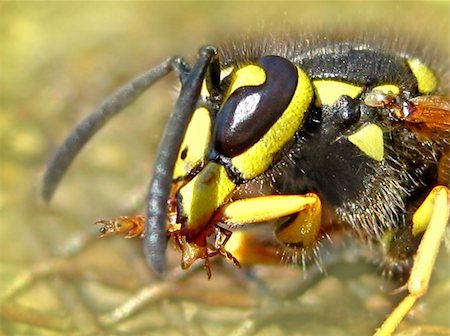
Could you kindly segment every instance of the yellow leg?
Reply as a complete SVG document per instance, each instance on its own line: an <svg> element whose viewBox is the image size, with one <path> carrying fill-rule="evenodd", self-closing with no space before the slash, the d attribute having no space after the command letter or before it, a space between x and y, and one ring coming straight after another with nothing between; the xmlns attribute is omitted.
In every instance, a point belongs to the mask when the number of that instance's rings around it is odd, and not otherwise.
<svg viewBox="0 0 450 336"><path fill-rule="evenodd" d="M318 201L318 197L314 194L310 194L304 195L282 195L264 196L238 200L227 204L220 209L220 216L228 222L239 225L268 221L297 213L306 208L312 206Z"/></svg>
<svg viewBox="0 0 450 336"><path fill-rule="evenodd" d="M427 291L432 272L439 249L442 238L449 221L450 205L450 189L444 186L437 186L431 192L413 216L413 233L417 234L425 231L416 254L413 267L407 285L409 294L396 308L388 317L375 334L377 336L387 336L392 334L395 329L405 316L411 309L417 299L424 295Z"/></svg>
<svg viewBox="0 0 450 336"><path fill-rule="evenodd" d="M279 246L275 244L272 239L268 240L266 234L253 230L238 231L233 232L225 246L226 250L235 258L239 261L240 265L250 266L253 265L280 265L281 260L281 256L279 252Z"/></svg>
<svg viewBox="0 0 450 336"><path fill-rule="evenodd" d="M321 223L321 203L319 197L312 193L304 195L280 195L264 196L234 201L223 206L216 215L215 222L227 222L233 225L242 225L255 224L297 214L293 220L279 226L276 230L276 238L283 244L296 244L296 246L305 246L312 245L317 242L317 237ZM272 240L268 240L266 236L258 234L259 230L238 230L231 235L225 247L227 251L244 265L265 264L279 264L281 260L279 252L280 246Z"/></svg>
<svg viewBox="0 0 450 336"><path fill-rule="evenodd" d="M316 242L321 223L321 203L319 198L316 194L311 193L304 195L282 195L264 196L234 201L222 207L218 213L219 221L226 221L233 225L244 225L264 222L279 219L286 216L297 214L295 219L279 226L276 230L276 236L279 241L285 244L295 244L305 246L312 245Z"/></svg>

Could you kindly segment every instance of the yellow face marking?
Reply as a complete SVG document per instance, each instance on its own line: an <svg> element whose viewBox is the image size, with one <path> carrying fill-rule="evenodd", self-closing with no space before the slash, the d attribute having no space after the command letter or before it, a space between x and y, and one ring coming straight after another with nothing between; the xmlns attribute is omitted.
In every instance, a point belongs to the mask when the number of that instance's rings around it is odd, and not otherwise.
<svg viewBox="0 0 450 336"><path fill-rule="evenodd" d="M178 154L178 158L175 164L173 178L174 179L182 178L186 176L196 167L202 163L207 153L211 136L211 119L209 111L206 108L202 107L195 111L189 124L184 138Z"/></svg>
<svg viewBox="0 0 450 336"><path fill-rule="evenodd" d="M418 59L412 59L407 61L413 73L417 80L418 84L418 89L420 93L424 94L428 94L432 92L436 89L438 82L437 78L431 69L429 68Z"/></svg>
<svg viewBox="0 0 450 336"><path fill-rule="evenodd" d="M266 80L266 76L263 68L259 66L255 65L247 65L237 70L233 76L233 79L225 95L225 99L229 97L234 91L241 87L246 86L257 86L263 84Z"/></svg>
<svg viewBox="0 0 450 336"><path fill-rule="evenodd" d="M241 173L244 179L250 179L264 172L270 165L273 161L275 154L280 151L283 146L290 140L303 123L305 113L309 107L313 97L313 89L309 77L304 71L297 67L298 75L298 81L297 88L289 105L282 115L273 125L265 135L254 145L244 152L232 159L232 163Z"/></svg>
<svg viewBox="0 0 450 336"><path fill-rule="evenodd" d="M396 85L390 84L386 84L384 85L380 85L373 88L372 91L379 91L385 94L387 94L391 93L395 95L399 95L400 91L400 88Z"/></svg>
<svg viewBox="0 0 450 336"><path fill-rule="evenodd" d="M203 228L217 209L226 201L230 194L236 186L229 178L223 166L213 163L208 163L201 172L179 190L179 195L182 197L180 206L182 214L186 219L185 228L199 229Z"/></svg>
<svg viewBox="0 0 450 336"><path fill-rule="evenodd" d="M384 146L383 133L382 129L378 126L374 124L369 124L364 126L357 131L353 134L348 137L348 140L360 149L364 153L371 158L377 161L382 161L384 157Z"/></svg>
<svg viewBox="0 0 450 336"><path fill-rule="evenodd" d="M335 80L314 80L313 83L314 89L316 96L315 105L318 107L325 105L333 105L342 95L346 95L355 98L359 96L362 92L362 87L342 82Z"/></svg>

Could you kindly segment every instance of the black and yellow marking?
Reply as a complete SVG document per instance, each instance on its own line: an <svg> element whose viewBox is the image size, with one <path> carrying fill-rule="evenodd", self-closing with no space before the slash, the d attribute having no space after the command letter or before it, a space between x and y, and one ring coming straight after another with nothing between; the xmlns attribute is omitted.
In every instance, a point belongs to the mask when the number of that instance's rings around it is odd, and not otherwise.
<svg viewBox="0 0 450 336"><path fill-rule="evenodd" d="M231 158L231 164L240 174L243 179L250 179L255 177L266 171L273 162L277 154L293 137L296 132L303 124L306 112L312 101L313 97L313 89L308 77L300 68L297 68L298 80L294 94L291 100L281 116L274 122L265 134L251 147L241 154Z"/></svg>
<svg viewBox="0 0 450 336"><path fill-rule="evenodd" d="M410 91L416 91L417 85L416 79L407 63L406 59L402 57L375 49L367 45L362 45L346 43L337 43L314 49L306 53L295 57L294 62L303 68L313 80L324 79L332 79L346 82L354 85L368 87L383 84L389 84L398 85L404 89Z"/></svg>
<svg viewBox="0 0 450 336"><path fill-rule="evenodd" d="M213 214L219 207L223 205L236 185L230 180L224 168L216 163L208 163L197 175L177 192L178 204L178 222L183 223L185 227L195 230L201 230L211 218Z"/></svg>
<svg viewBox="0 0 450 336"><path fill-rule="evenodd" d="M423 94L428 94L436 90L438 82L437 78L433 71L420 60L416 58L407 60L410 68L416 78L419 92Z"/></svg>
<svg viewBox="0 0 450 336"><path fill-rule="evenodd" d="M235 73L222 108L219 112L214 133L214 153L218 154L217 161L227 162L231 172L243 179L250 179L264 172L271 164L275 155L292 137L302 124L304 114L310 105L313 96L311 84L306 74L287 60L280 57L268 56L259 60L259 66L253 65L246 66ZM273 100L273 93L280 99Z"/></svg>
<svg viewBox="0 0 450 336"><path fill-rule="evenodd" d="M294 65L286 59L274 56L267 56L258 60L258 65L249 65L237 71L230 86L230 93L219 110L214 130L213 139L213 147L220 155L230 158L235 157L245 151L261 139L261 138L281 117L293 98L294 93L297 87L298 79L297 71ZM274 94L278 97L276 101L272 98Z"/></svg>
<svg viewBox="0 0 450 336"><path fill-rule="evenodd" d="M194 112L190 123L185 134L174 169L173 178L175 180L184 178L193 172L197 168L201 166L206 158L208 151L211 137L212 127L211 112L204 107L200 107Z"/></svg>
<svg viewBox="0 0 450 336"><path fill-rule="evenodd" d="M420 61L390 54L362 45L355 45L343 43L311 50L290 60L277 56L264 56L253 61L235 59L236 63L227 63L227 85L224 89L223 101L214 121L212 137L207 159L214 161L223 166L228 176L225 189L229 194L222 193L215 199L216 185L206 188L202 185L200 195L195 196L196 188L189 185L180 190L179 212L187 218L188 226L198 227L193 218L202 218L200 226L220 207L228 200L236 186L263 174L273 174L281 169L283 178L275 181L273 189L284 194L302 194L310 191L315 192L327 203L337 207L345 205L362 193L371 177L378 174L376 163L381 163L389 153L385 150L384 126L374 121L378 113L375 108L365 105L363 95L370 91L397 96L405 92L430 92L436 88L436 79L431 71ZM193 197L205 200L212 197L213 202L199 211ZM280 156L280 152L287 150L287 156ZM219 188L225 182L218 182Z"/></svg>
<svg viewBox="0 0 450 336"><path fill-rule="evenodd" d="M363 126L354 133L348 137L348 140L362 151L366 155L371 158L377 161L382 161L384 157L384 148L383 131L378 125L374 124L369 124Z"/></svg>
<svg viewBox="0 0 450 336"><path fill-rule="evenodd" d="M363 87L344 82L331 79L323 79L321 80L314 80L313 84L315 92L315 106L320 107L326 105L332 106L340 97L344 95L348 96L352 98L356 98L362 93Z"/></svg>

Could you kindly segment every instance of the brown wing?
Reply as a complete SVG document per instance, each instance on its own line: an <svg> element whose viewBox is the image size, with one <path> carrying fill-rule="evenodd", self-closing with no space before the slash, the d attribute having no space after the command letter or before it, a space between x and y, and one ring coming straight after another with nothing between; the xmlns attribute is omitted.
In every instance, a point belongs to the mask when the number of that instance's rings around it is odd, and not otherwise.
<svg viewBox="0 0 450 336"><path fill-rule="evenodd" d="M408 100L407 108L399 109L404 113L402 117L403 121L407 124L407 127L413 130L418 134L434 141L440 141L443 145L442 157L439 160L439 175L438 179L440 184L449 185L450 177L450 102L449 98L440 96L420 96Z"/></svg>
<svg viewBox="0 0 450 336"><path fill-rule="evenodd" d="M426 124L427 128L434 129L439 132L440 131L450 130L450 101L447 97L435 96L420 96L409 100L415 106L410 113L405 119L406 122L415 123L421 123Z"/></svg>

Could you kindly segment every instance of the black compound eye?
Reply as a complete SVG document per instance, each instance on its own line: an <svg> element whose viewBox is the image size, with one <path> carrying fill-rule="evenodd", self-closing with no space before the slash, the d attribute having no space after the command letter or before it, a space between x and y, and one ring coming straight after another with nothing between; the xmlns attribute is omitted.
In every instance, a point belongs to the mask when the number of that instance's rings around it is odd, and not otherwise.
<svg viewBox="0 0 450 336"><path fill-rule="evenodd" d="M360 103L358 99L355 99L345 95L342 95L335 103L332 107L334 111L335 122L339 125L344 128L348 127L354 124L360 120L361 114L360 107Z"/></svg>
<svg viewBox="0 0 450 336"><path fill-rule="evenodd" d="M266 56L258 59L258 65L264 70L266 79L263 84L256 83L252 87L252 83L238 88L230 95L223 105L217 116L213 137L214 150L226 157L232 157L237 156L256 143L271 127L283 113L291 101L296 89L298 81L298 73L296 67L288 60L278 56Z"/></svg>

